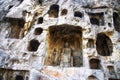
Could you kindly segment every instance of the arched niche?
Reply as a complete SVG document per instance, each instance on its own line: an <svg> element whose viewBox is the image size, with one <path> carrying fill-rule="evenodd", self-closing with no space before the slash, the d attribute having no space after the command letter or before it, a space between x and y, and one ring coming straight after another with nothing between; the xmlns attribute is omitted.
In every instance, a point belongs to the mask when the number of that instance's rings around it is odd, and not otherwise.
<svg viewBox="0 0 120 80"><path fill-rule="evenodd" d="M20 75L17 75L15 78L15 80L24 80L24 77Z"/></svg>
<svg viewBox="0 0 120 80"><path fill-rule="evenodd" d="M43 31L44 30L40 27L38 28L36 28L34 32L35 35L40 35Z"/></svg>
<svg viewBox="0 0 120 80"><path fill-rule="evenodd" d="M93 75L92 75L88 77L88 80L99 80Z"/></svg>
<svg viewBox="0 0 120 80"><path fill-rule="evenodd" d="M59 11L59 5L55 4L53 4L52 6L51 4L49 11L48 10L49 17L56 18L58 17Z"/></svg>
<svg viewBox="0 0 120 80"><path fill-rule="evenodd" d="M100 64L100 60L98 59L92 58L94 59L90 59L89 64L90 64L90 68L93 69L100 69L101 65Z"/></svg>
<svg viewBox="0 0 120 80"><path fill-rule="evenodd" d="M115 73L114 66L107 66L107 68L109 72L110 75L115 75Z"/></svg>
<svg viewBox="0 0 120 80"><path fill-rule="evenodd" d="M75 17L79 17L82 18L83 17L83 13L82 13L78 11L77 10L74 14Z"/></svg>
<svg viewBox="0 0 120 80"><path fill-rule="evenodd" d="M87 43L87 47L90 48L94 48L94 40L93 39L89 39Z"/></svg>
<svg viewBox="0 0 120 80"><path fill-rule="evenodd" d="M38 40L33 39L29 42L28 47L28 51L37 51L38 48L40 44Z"/></svg>
<svg viewBox="0 0 120 80"><path fill-rule="evenodd" d="M118 13L114 12L113 15L113 17L114 27L116 31L120 32L120 17Z"/></svg>
<svg viewBox="0 0 120 80"><path fill-rule="evenodd" d="M61 12L61 16L67 15L68 11L67 9L63 9Z"/></svg>
<svg viewBox="0 0 120 80"><path fill-rule="evenodd" d="M58 66L68 67L68 66L70 67L75 66L73 67L78 67L82 66L83 61L82 50L82 28L79 26L70 25L66 24L61 24L63 25L54 25L49 27L48 32L47 41L48 39L48 52L45 64L47 65Z"/></svg>
<svg viewBox="0 0 120 80"><path fill-rule="evenodd" d="M111 39L103 33L99 33L97 34L96 47L97 51L99 55L104 56L111 56L111 55L113 51L113 45Z"/></svg>

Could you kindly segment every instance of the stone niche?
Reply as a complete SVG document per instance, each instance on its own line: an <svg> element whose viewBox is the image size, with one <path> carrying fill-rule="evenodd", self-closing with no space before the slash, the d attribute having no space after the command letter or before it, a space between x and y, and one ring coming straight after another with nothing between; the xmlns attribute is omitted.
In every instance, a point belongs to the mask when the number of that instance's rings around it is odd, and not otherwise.
<svg viewBox="0 0 120 80"><path fill-rule="evenodd" d="M89 39L87 43L87 48L94 48L94 40L93 39Z"/></svg>
<svg viewBox="0 0 120 80"><path fill-rule="evenodd" d="M111 56L113 51L113 45L111 39L107 36L105 36L107 35L103 33L99 33L97 34L96 47L97 51L99 55L104 56Z"/></svg>
<svg viewBox="0 0 120 80"><path fill-rule="evenodd" d="M99 80L93 75L92 75L88 77L88 80Z"/></svg>
<svg viewBox="0 0 120 80"><path fill-rule="evenodd" d="M120 17L118 13L114 12L113 14L113 18L114 26L116 31L120 32Z"/></svg>
<svg viewBox="0 0 120 80"><path fill-rule="evenodd" d="M111 74L115 73L114 68L114 66L107 66L107 68L110 74Z"/></svg>
<svg viewBox="0 0 120 80"><path fill-rule="evenodd" d="M5 69L1 68L0 69L0 80L28 80L29 79L28 75L29 77L29 71L27 70L19 70L7 69L3 68Z"/></svg>
<svg viewBox="0 0 120 80"><path fill-rule="evenodd" d="M58 17L59 11L59 5L55 4L53 4L52 6L51 4L49 11L48 10L49 17L56 18Z"/></svg>
<svg viewBox="0 0 120 80"><path fill-rule="evenodd" d="M23 34L21 34L22 30L24 27L25 21L23 19L9 18L4 19L11 24L10 25L8 28L10 28L8 30L9 32L7 37L10 38L14 38L19 39L21 35L22 38Z"/></svg>
<svg viewBox="0 0 120 80"><path fill-rule="evenodd" d="M40 27L38 28L36 28L34 32L35 35L40 35L43 31L44 30Z"/></svg>
<svg viewBox="0 0 120 80"><path fill-rule="evenodd" d="M91 58L89 62L90 64L90 68L93 69L100 69L101 65L100 64L100 60L98 59L92 58L92 60Z"/></svg>
<svg viewBox="0 0 120 80"><path fill-rule="evenodd" d="M45 65L57 66L70 67L79 67L83 65L82 47L82 28L80 26L76 26L65 24L61 24L63 25L54 25L49 27L48 36L47 35L48 41L48 52L47 57L45 63Z"/></svg>
<svg viewBox="0 0 120 80"><path fill-rule="evenodd" d="M40 44L38 40L34 39L32 39L29 43L27 49L28 47L28 51L37 51L38 48Z"/></svg>
<svg viewBox="0 0 120 80"><path fill-rule="evenodd" d="M41 24L43 23L43 17L39 17L38 20L39 21L36 23Z"/></svg>
<svg viewBox="0 0 120 80"><path fill-rule="evenodd" d="M88 13L88 16L89 14L91 24L94 25L103 26L105 24L104 19L104 13Z"/></svg>
<svg viewBox="0 0 120 80"><path fill-rule="evenodd" d="M68 11L67 9L63 9L61 12L61 16L67 15Z"/></svg>
<svg viewBox="0 0 120 80"><path fill-rule="evenodd" d="M83 13L82 13L78 11L77 10L74 14L75 17L79 17L82 18L83 17Z"/></svg>

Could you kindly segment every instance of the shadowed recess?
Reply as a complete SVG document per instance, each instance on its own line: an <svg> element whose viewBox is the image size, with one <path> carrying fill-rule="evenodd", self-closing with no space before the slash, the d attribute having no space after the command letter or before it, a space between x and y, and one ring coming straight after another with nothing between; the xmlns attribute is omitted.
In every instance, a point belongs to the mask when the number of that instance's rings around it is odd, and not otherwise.
<svg viewBox="0 0 120 80"><path fill-rule="evenodd" d="M61 24L63 25L54 25L49 27L48 36L48 56L46 62L47 65L60 65L65 66L66 64L67 68L69 66L73 66L78 67L82 65L82 28L80 26L76 26L65 24ZM65 58L66 56L66 60ZM53 60L54 59L56 60Z"/></svg>
<svg viewBox="0 0 120 80"><path fill-rule="evenodd" d="M101 26L105 25L104 17L104 13L88 13L88 16L89 14L91 24Z"/></svg>
<svg viewBox="0 0 120 80"><path fill-rule="evenodd" d="M43 31L44 30L40 27L38 28L36 28L34 32L35 35L40 35Z"/></svg>
<svg viewBox="0 0 120 80"><path fill-rule="evenodd" d="M93 39L89 39L87 43L87 47L90 48L94 48L94 40Z"/></svg>
<svg viewBox="0 0 120 80"><path fill-rule="evenodd" d="M50 10L48 11L49 17L56 18L58 17L59 11L59 5L55 4L54 4L50 6Z"/></svg>
<svg viewBox="0 0 120 80"><path fill-rule="evenodd" d="M67 15L68 12L67 9L63 9L61 12L61 16Z"/></svg>
<svg viewBox="0 0 120 80"><path fill-rule="evenodd" d="M98 59L90 59L90 68L93 69L100 69L100 60Z"/></svg>
<svg viewBox="0 0 120 80"><path fill-rule="evenodd" d="M33 39L33 40L30 41L28 46L28 50L31 51L37 51L38 48L40 44L38 40Z"/></svg>
<svg viewBox="0 0 120 80"><path fill-rule="evenodd" d="M15 79L16 80L24 80L23 76L19 75L17 75Z"/></svg>
<svg viewBox="0 0 120 80"><path fill-rule="evenodd" d="M39 17L38 20L39 21L36 23L41 24L43 23L43 17Z"/></svg>
<svg viewBox="0 0 120 80"><path fill-rule="evenodd" d="M99 80L93 75L92 75L88 77L88 80Z"/></svg>
<svg viewBox="0 0 120 80"><path fill-rule="evenodd" d="M113 18L114 26L116 31L120 32L120 18L118 14L119 13L114 12L113 14Z"/></svg>
<svg viewBox="0 0 120 80"><path fill-rule="evenodd" d="M97 34L96 47L98 54L100 54L102 56L111 56L111 55L113 51L113 45L111 39L103 33L98 33L100 34Z"/></svg>
<svg viewBox="0 0 120 80"><path fill-rule="evenodd" d="M59 47L63 47L65 42L68 42L71 47L74 46L76 48L80 48L82 43L82 37L81 39L82 35L82 28L78 26L74 26L65 24L62 25L52 26L49 27L49 41L50 39L49 44L51 44L50 48L51 47L52 49L54 45L58 46ZM52 47L53 42L54 44Z"/></svg>
<svg viewBox="0 0 120 80"><path fill-rule="evenodd" d="M75 17L79 17L82 18L83 17L83 13L82 13L78 11L77 10L74 14Z"/></svg>

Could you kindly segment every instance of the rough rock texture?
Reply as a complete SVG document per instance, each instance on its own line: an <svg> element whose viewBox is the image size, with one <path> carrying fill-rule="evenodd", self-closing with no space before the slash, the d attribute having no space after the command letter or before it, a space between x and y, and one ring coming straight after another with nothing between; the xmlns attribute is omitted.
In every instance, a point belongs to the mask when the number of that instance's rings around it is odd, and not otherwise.
<svg viewBox="0 0 120 80"><path fill-rule="evenodd" d="M120 5L120 0L0 0L0 80L120 80Z"/></svg>

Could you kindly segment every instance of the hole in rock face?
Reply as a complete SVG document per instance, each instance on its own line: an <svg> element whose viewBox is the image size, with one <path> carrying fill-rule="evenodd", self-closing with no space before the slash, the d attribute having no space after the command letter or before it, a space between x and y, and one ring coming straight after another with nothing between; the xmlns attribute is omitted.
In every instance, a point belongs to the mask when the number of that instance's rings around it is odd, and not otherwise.
<svg viewBox="0 0 120 80"><path fill-rule="evenodd" d="M39 27L40 28L36 28L34 32L35 35L40 35L43 31L43 29Z"/></svg>
<svg viewBox="0 0 120 80"><path fill-rule="evenodd" d="M112 24L110 23L107 24L109 25L107 26L112 27Z"/></svg>
<svg viewBox="0 0 120 80"><path fill-rule="evenodd" d="M100 69L100 60L98 59L90 59L90 68L93 69Z"/></svg>
<svg viewBox="0 0 120 80"><path fill-rule="evenodd" d="M15 79L16 80L24 80L23 76L19 75L17 75Z"/></svg>
<svg viewBox="0 0 120 80"><path fill-rule="evenodd" d="M63 9L61 13L61 16L67 15L67 11L68 13L67 9Z"/></svg>
<svg viewBox="0 0 120 80"><path fill-rule="evenodd" d="M100 34L97 34L96 47L98 54L102 56L111 56L111 55L113 51L113 45L111 39L103 33L98 33Z"/></svg>
<svg viewBox="0 0 120 80"><path fill-rule="evenodd" d="M49 17L56 18L58 17L59 11L59 5L54 4L50 6L50 10L48 11Z"/></svg>
<svg viewBox="0 0 120 80"><path fill-rule="evenodd" d="M38 0L39 4L42 5L43 0Z"/></svg>
<svg viewBox="0 0 120 80"><path fill-rule="evenodd" d="M83 16L84 15L80 12L78 11L77 10L74 14L75 17L79 17L82 18Z"/></svg>
<svg viewBox="0 0 120 80"><path fill-rule="evenodd" d="M105 25L104 20L104 13L88 13L88 16L89 14L91 24L101 26Z"/></svg>
<svg viewBox="0 0 120 80"><path fill-rule="evenodd" d="M107 68L109 72L110 75L115 75L115 73L114 66L107 66Z"/></svg>
<svg viewBox="0 0 120 80"><path fill-rule="evenodd" d="M114 12L113 14L113 18L114 26L116 31L120 32L120 15L119 17L118 13Z"/></svg>
<svg viewBox="0 0 120 80"><path fill-rule="evenodd" d="M99 25L99 20L96 18L90 18L90 20L91 24L95 25Z"/></svg>
<svg viewBox="0 0 120 80"><path fill-rule="evenodd" d="M82 57L83 59L82 52L82 28L80 26L76 26L65 24L61 24L63 25L54 25L49 27L48 36L47 35L48 41L48 56L47 56L45 64L48 65L56 66L71 67L71 66L78 67L82 66L83 61L81 60L83 60Z"/></svg>
<svg viewBox="0 0 120 80"><path fill-rule="evenodd" d="M33 40L30 41L28 46L28 50L31 51L37 51L38 48L40 44L38 40L33 39Z"/></svg>
<svg viewBox="0 0 120 80"><path fill-rule="evenodd" d="M92 75L88 77L88 80L99 80L94 76Z"/></svg>
<svg viewBox="0 0 120 80"><path fill-rule="evenodd" d="M93 39L89 39L87 45L88 48L94 48L94 40Z"/></svg>
<svg viewBox="0 0 120 80"><path fill-rule="evenodd" d="M13 6L14 5L10 5L8 9L11 9Z"/></svg>
<svg viewBox="0 0 120 80"><path fill-rule="evenodd" d="M42 24L43 22L43 17L39 17L38 20L38 24Z"/></svg>
<svg viewBox="0 0 120 80"><path fill-rule="evenodd" d="M8 37L10 38L14 38L19 39L20 35L21 32L24 27L25 21L22 19L11 18L7 18L7 20L10 24L9 28L11 28L7 31L9 32Z"/></svg>

